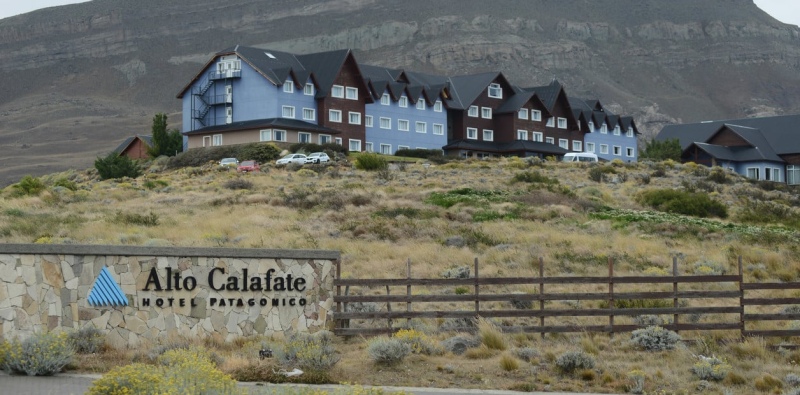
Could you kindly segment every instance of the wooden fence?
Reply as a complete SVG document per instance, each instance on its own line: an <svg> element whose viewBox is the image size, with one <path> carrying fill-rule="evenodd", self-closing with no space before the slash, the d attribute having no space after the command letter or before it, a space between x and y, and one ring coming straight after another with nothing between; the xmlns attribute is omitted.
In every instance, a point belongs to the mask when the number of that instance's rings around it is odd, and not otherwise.
<svg viewBox="0 0 800 395"><path fill-rule="evenodd" d="M396 325L396 321L420 318L452 319L494 318L509 321L502 324L505 331L539 333L597 332L610 334L633 331L645 325L631 322L633 317L649 315L670 316L671 321L660 326L676 331L697 331L718 330L737 331L740 336L800 336L800 329L750 329L762 326L762 321L783 321L800 320L800 309L779 310L781 305L800 304L800 297L746 297L765 291L800 290L800 283L743 283L742 257L738 258L738 275L679 275L677 259L673 259L672 276L615 276L613 259L608 259L608 276L545 276L543 258L538 259L539 277L480 277L478 259L474 263L474 272L470 278L412 278L410 259L406 268L406 278L384 279L341 279L341 261L336 266L334 332L342 336L389 334L404 327ZM502 293L508 286L515 286L525 292ZM583 300L599 305L588 308L578 307ZM581 286L592 290L575 292ZM355 308L370 305L373 309ZM448 292L435 291L444 287ZM395 295L390 290L400 288ZM516 308L507 308L512 302ZM634 286L634 291L624 290ZM708 319L704 323L698 317Z"/></svg>

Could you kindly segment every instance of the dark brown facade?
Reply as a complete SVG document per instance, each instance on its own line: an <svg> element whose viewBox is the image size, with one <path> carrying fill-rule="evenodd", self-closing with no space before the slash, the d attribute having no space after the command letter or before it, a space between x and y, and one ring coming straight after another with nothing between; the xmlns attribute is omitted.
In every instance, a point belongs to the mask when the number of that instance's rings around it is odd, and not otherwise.
<svg viewBox="0 0 800 395"><path fill-rule="evenodd" d="M333 97L331 91L323 98L318 100L319 118L319 125L340 131L342 133L335 137L341 138L343 147L349 147L349 140L359 140L363 151L363 145L366 139L366 131L364 123L365 117L365 104L372 101L369 91L359 70L353 55L350 53L343 64L333 84L345 87L358 88L357 100ZM331 121L331 110L340 111L341 115L341 122ZM350 123L350 112L359 114L359 124Z"/></svg>
<svg viewBox="0 0 800 395"><path fill-rule="evenodd" d="M741 146L750 146L751 144L734 132L727 128L724 128L711 138L707 142L708 144L717 145L728 147Z"/></svg>
<svg viewBox="0 0 800 395"><path fill-rule="evenodd" d="M551 113L553 120L553 127L547 126L545 121L545 142L548 138L553 138L555 145L558 145L560 139L564 139L568 140L568 145L567 149L571 149L572 141L579 141L583 142L584 138L584 132L580 130L580 127L571 109L566 94L562 88L559 92ZM565 118L567 122L566 128L558 128L558 118Z"/></svg>

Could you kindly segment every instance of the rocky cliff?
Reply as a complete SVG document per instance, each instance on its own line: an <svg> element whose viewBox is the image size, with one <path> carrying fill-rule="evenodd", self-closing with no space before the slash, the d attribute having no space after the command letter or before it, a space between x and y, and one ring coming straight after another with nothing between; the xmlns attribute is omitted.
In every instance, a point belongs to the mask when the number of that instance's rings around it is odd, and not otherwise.
<svg viewBox="0 0 800 395"><path fill-rule="evenodd" d="M178 127L180 104L175 95L212 53L238 43L301 53L349 47L362 62L421 71L456 74L495 70L503 71L513 83L525 86L544 84L556 77L565 83L570 94L597 98L618 111L635 115L641 128L650 136L671 122L800 112L800 28L779 23L758 9L750 0L625 0L606 2L583 0L462 0L457 2L350 0L257 1L235 0L224 2L178 0L162 1L95 0L87 3L46 9L0 21L0 153L0 186L16 180L20 174L45 172L61 168L90 166L95 156L113 149L125 136L147 132L155 112L172 112L171 122Z"/></svg>

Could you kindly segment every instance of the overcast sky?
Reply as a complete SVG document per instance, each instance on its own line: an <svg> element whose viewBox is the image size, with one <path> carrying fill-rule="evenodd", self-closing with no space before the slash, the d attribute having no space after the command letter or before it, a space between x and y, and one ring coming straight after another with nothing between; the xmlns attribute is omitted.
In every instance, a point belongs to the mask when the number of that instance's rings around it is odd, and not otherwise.
<svg viewBox="0 0 800 395"><path fill-rule="evenodd" d="M754 0L759 7L780 21L796 25L800 25L800 1L796 0ZM15 15L32 11L37 9L67 4L86 2L86 0L36 0L10 1L6 0L0 10L0 19ZM612 0L602 0L606 2Z"/></svg>

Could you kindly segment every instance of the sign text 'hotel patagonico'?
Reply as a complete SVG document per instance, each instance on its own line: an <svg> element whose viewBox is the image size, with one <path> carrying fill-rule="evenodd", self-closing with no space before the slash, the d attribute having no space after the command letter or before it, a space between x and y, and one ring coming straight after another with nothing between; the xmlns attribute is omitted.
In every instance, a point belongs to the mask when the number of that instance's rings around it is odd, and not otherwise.
<svg viewBox="0 0 800 395"><path fill-rule="evenodd" d="M228 275L223 268L218 267L210 270L206 279L206 283L211 290L222 292L242 292L283 293L284 297L217 297L208 298L209 306L227 307L304 306L308 303L306 298L301 296L290 296L290 294L301 294L306 291L307 283L305 278L295 276L291 274L279 275L275 269L268 269L264 275L251 276L247 268L243 268L240 275ZM153 267L150 271L143 291L167 292L172 291L192 291L197 287L198 281L196 277L190 275L184 276L178 271L174 271L169 267L164 269L164 282L159 278L157 269ZM193 298L158 297L154 298L146 297L141 300L140 307L148 307L152 305L158 307L187 306L196 307L198 302Z"/></svg>

